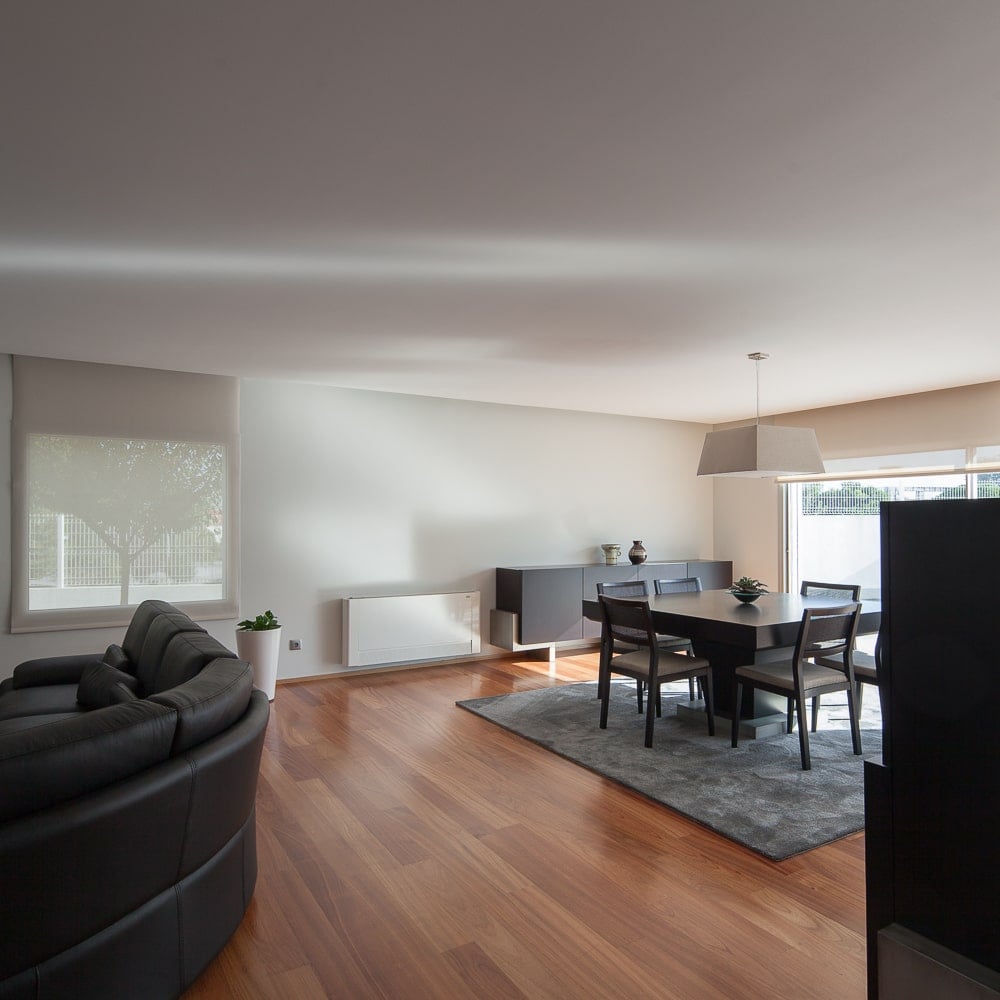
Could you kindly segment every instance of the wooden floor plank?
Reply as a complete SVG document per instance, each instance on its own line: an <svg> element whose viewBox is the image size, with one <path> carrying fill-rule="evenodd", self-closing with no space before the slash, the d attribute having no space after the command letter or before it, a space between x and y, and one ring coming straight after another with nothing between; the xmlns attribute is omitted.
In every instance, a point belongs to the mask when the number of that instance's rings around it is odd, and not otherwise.
<svg viewBox="0 0 1000 1000"><path fill-rule="evenodd" d="M865 994L864 837L856 835L780 863L770 862L649 800L456 707L455 701L596 678L596 655L586 651L554 662L517 657L279 684L265 743L258 794L259 879L250 911L233 939L188 992L189 1000L255 997L410 998L678 998L861 1000Z"/></svg>

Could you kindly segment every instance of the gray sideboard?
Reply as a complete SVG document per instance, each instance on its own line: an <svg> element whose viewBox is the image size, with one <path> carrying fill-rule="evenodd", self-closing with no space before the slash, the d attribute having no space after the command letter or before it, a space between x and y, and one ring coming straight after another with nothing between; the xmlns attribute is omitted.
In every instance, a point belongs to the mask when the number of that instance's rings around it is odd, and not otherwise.
<svg viewBox="0 0 1000 1000"><path fill-rule="evenodd" d="M600 625L582 616L582 600L596 595L596 583L647 580L652 594L654 579L698 576L706 590L727 588L732 582L732 560L651 560L636 566L626 562L613 565L598 563L552 566L502 567L496 568L496 608L491 617L491 644L510 649L551 645L560 642L581 641L599 637Z"/></svg>

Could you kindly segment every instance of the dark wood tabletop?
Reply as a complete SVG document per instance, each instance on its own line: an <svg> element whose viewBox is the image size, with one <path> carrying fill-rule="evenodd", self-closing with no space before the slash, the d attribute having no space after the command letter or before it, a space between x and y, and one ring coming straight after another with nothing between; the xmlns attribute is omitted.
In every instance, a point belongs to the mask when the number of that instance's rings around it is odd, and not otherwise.
<svg viewBox="0 0 1000 1000"><path fill-rule="evenodd" d="M812 607L833 606L841 602L827 598L808 597L787 593L773 593L762 595L754 604L742 604L726 590L709 590L701 592L651 596L649 602L654 624L658 632L681 635L692 639L696 644L700 641L736 647L749 653L795 645L804 609ZM875 633L878 629L881 617L880 601L864 600L859 625L859 634ZM600 609L596 599L583 601L584 616L600 621Z"/></svg>
<svg viewBox="0 0 1000 1000"><path fill-rule="evenodd" d="M732 671L737 666L789 656L789 648L796 643L803 612L806 608L838 606L844 601L786 593L765 594L752 604L742 604L727 590L708 590L700 592L650 596L648 600L657 633L678 635L691 639L696 653L709 659L713 666L714 687L717 705L724 714L731 702ZM881 603L876 600L863 600L858 634L876 633L881 620ZM774 697L752 692L747 697L753 697L761 704L756 708L748 701L741 712L743 717L765 714L781 706ZM583 601L583 616L596 621L601 621L600 608L596 597Z"/></svg>

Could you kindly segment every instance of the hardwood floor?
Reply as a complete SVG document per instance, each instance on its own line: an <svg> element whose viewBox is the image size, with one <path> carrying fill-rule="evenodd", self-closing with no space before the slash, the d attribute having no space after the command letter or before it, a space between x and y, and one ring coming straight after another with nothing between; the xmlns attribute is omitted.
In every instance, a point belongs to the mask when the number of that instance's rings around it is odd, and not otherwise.
<svg viewBox="0 0 1000 1000"><path fill-rule="evenodd" d="M645 799L454 706L459 700L596 677L596 652L558 659L552 675L547 662L512 659L279 684L263 753L258 794L259 878L247 917L227 947L186 994L187 998L534 998L764 998L859 1000L865 996L864 842L862 833L784 862L772 863Z"/></svg>

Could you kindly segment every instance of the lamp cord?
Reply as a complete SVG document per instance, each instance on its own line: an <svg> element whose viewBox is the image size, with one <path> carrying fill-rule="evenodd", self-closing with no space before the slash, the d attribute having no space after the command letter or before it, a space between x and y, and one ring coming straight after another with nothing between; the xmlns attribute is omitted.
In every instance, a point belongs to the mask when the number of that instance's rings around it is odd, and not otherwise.
<svg viewBox="0 0 1000 1000"><path fill-rule="evenodd" d="M748 359L755 361L756 387L756 412L755 423L759 426L759 399L760 395L759 386L759 365L761 360L765 360L770 356L762 352L754 352L747 355Z"/></svg>

